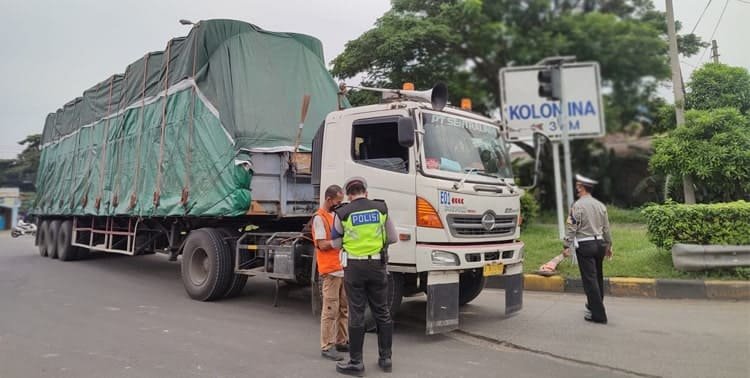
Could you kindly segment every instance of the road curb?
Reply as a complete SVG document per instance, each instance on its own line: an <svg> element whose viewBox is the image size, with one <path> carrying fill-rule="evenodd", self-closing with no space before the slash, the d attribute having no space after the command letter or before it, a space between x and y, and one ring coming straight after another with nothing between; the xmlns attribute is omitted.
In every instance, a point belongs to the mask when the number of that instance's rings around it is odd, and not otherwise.
<svg viewBox="0 0 750 378"><path fill-rule="evenodd" d="M609 278L610 295L615 296L647 297L657 297L656 284L656 279L639 278L617 277Z"/></svg>
<svg viewBox="0 0 750 378"><path fill-rule="evenodd" d="M750 300L750 284L746 281L705 281L706 295L711 299L725 299L746 300Z"/></svg>
<svg viewBox="0 0 750 378"><path fill-rule="evenodd" d="M683 280L624 277L613 277L604 279L604 289L605 295L624 297L640 297L670 299L709 299L750 301L750 281ZM583 293L583 286L580 278L566 278L559 275L546 277L534 274L524 274L524 290L533 291L577 293ZM487 279L486 288L502 288L501 280Z"/></svg>

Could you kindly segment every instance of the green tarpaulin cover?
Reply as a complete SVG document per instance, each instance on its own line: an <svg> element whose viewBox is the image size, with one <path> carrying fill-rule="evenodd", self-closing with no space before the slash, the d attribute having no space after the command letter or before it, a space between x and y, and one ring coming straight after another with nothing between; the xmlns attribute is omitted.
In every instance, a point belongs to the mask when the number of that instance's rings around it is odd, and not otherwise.
<svg viewBox="0 0 750 378"><path fill-rule="evenodd" d="M37 181L38 193L34 211L38 214L167 216L235 216L247 213L251 198L250 183L252 172L234 164L238 151L243 148L256 152L290 151L294 148L303 95L310 94L311 100L299 149L309 149L314 133L327 114L339 107L338 87L325 69L321 41L307 35L266 31L252 24L229 20L210 20L197 23L187 36L170 40L164 51L151 52L128 66L123 74L117 74L94 86L47 117L44 129L41 159Z"/></svg>

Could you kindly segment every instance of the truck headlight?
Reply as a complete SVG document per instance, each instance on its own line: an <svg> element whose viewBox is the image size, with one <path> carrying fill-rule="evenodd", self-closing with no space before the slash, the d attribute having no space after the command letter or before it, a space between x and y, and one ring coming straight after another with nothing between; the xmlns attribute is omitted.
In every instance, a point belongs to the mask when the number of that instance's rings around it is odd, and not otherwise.
<svg viewBox="0 0 750 378"><path fill-rule="evenodd" d="M521 247L519 251L518 259L523 260L524 256L524 247Z"/></svg>
<svg viewBox="0 0 750 378"><path fill-rule="evenodd" d="M433 250L431 253L432 263L436 265L451 266L456 266L460 265L459 261L459 257L455 254L451 252L437 250Z"/></svg>

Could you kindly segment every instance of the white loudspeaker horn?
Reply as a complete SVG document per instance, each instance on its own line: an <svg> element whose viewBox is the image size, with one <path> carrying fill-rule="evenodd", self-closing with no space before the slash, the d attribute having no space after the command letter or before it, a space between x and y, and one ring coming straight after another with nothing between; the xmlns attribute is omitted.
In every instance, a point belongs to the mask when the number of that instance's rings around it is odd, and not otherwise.
<svg viewBox="0 0 750 378"><path fill-rule="evenodd" d="M383 93L383 99L391 99L399 97L420 101L429 101L431 104L433 109L439 111L443 109L447 103L448 99L447 86L442 83L437 83L431 90L421 91L409 90L389 89L365 87L353 86L347 86L350 88L354 88ZM341 86L348 87L341 83L340 88Z"/></svg>
<svg viewBox="0 0 750 378"><path fill-rule="evenodd" d="M398 90L398 94L406 98L411 99L424 100L428 101L432 104L432 108L439 111L442 110L447 103L448 94L446 85L442 83L437 83L432 89L423 91L407 90Z"/></svg>

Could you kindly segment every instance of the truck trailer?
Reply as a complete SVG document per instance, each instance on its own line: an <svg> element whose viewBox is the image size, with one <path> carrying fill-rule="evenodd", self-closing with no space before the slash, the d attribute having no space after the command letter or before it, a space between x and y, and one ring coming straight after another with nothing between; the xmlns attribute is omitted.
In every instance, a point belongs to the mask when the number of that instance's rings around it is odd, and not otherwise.
<svg viewBox="0 0 750 378"><path fill-rule="evenodd" d="M195 23L187 36L170 40L164 51L151 52L48 115L44 127L34 213L38 227L36 242L41 256L67 261L86 258L90 251L136 255L162 253L181 263L182 280L188 296L206 302L239 295L251 276L304 285L316 282L314 247L305 226L321 202L326 186L343 183L351 175L367 179L369 197L386 201L400 240L389 248L390 301L394 315L403 297L427 294L426 330L430 335L458 328L459 307L479 296L488 277L499 276L506 290L505 313L517 311L522 307L523 244L520 240L520 188L514 183L503 125L471 111L448 106L446 86L438 85L430 91L376 89L385 97L380 104L352 108L346 98L346 87L337 85L326 69L320 41L306 34L270 32L251 24L232 20L208 20Z"/></svg>

